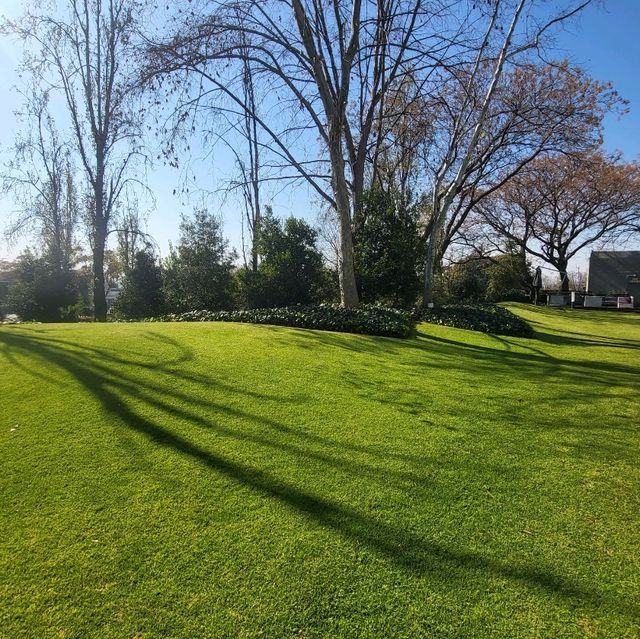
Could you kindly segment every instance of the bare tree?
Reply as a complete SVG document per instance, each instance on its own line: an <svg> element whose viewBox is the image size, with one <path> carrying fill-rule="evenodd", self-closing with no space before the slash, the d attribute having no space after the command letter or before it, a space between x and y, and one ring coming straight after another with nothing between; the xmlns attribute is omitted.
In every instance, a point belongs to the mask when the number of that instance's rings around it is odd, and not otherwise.
<svg viewBox="0 0 640 639"><path fill-rule="evenodd" d="M74 180L74 173L68 146L63 142L48 109L48 93L39 91L34 88L25 93L23 109L18 115L26 127L26 132L18 136L14 144L14 156L6 165L0 177L3 192L12 195L20 210L7 229L7 236L11 239L26 233L35 232L39 238L49 261L56 270L61 272L70 270L77 249L75 237L79 219L79 205Z"/></svg>
<svg viewBox="0 0 640 639"><path fill-rule="evenodd" d="M5 23L4 30L20 37L32 53L26 57L25 68L39 84L62 96L70 125L72 139L89 186L91 210L91 231L90 244L92 248L94 312L97 320L104 321L106 317L104 266L104 253L112 216L118 201L133 180L131 171L134 161L141 156L139 111L134 102L134 86L131 80L130 63L134 56L133 37L135 32L136 16L140 7L135 0L67 0L61 10L51 7L45 12L30 10L19 20Z"/></svg>
<svg viewBox="0 0 640 639"><path fill-rule="evenodd" d="M253 75L253 66L247 51L242 58L241 91L242 102L247 106L238 113L224 113L224 119L228 125L225 132L218 137L229 149L235 158L239 176L238 180L230 180L229 190L241 190L244 211L243 222L242 252L245 266L247 265L244 229L248 230L250 253L250 265L253 272L257 272L259 260L259 244L258 237L262 215L262 192L263 172L261 162L262 156L260 132L258 122L260 112L259 97ZM237 145L238 136L243 143ZM229 136L229 131L239 134ZM239 34L242 39L245 34Z"/></svg>
<svg viewBox="0 0 640 639"><path fill-rule="evenodd" d="M581 250L597 242L604 245L626 240L636 232L634 226L640 213L640 166L636 163L624 163L615 157L609 157L600 152L588 152L572 155L537 160L483 202L479 208L486 222L503 237L518 245L529 254L545 261L557 269L561 277L563 290L569 291L568 262Z"/></svg>
<svg viewBox="0 0 640 639"><path fill-rule="evenodd" d="M608 83L602 83L589 78L581 69L571 67L566 61L553 64L539 65L523 64L507 74L487 117L481 138L468 168L465 184L450 208L439 244L436 259L439 264L448 249L458 236L470 212L486 197L490 195L537 158L557 153L574 153L597 146L602 141L602 122L605 114L615 111L623 112L626 104Z"/></svg>
<svg viewBox="0 0 640 639"><path fill-rule="evenodd" d="M222 0L206 3L206 12L190 14L171 39L149 47L149 76L180 72L197 76L199 93L192 103L200 105L204 94L218 97L218 108L249 113L266 136L262 146L284 169L278 179L304 179L323 202L336 210L339 231L340 251L339 267L342 303L348 307L359 303L353 264L352 213L358 207L382 127L385 94L410 67L422 77L442 63L460 30L459 21L451 4L440 0L424 4L421 0L332 0L324 4L315 0L242 0L233 2ZM242 77L246 62L250 62L253 77L266 87L271 106L278 104L276 116L257 114L249 101L243 100ZM294 168L294 175L285 173L285 166ZM446 9L449 21L442 17Z"/></svg>
<svg viewBox="0 0 640 639"><path fill-rule="evenodd" d="M427 243L424 276L423 303L432 304L433 278L440 242L450 209L465 190L469 189L473 176L477 172L478 152L485 135L485 130L508 67L526 58L527 52L538 50L545 35L550 29L574 16L590 3L586 0L571 5L565 10L541 20L534 15L535 3L531 0L518 0L514 2L497 0L489 4L487 12L482 11L477 24L485 24L484 31L478 45L473 47L473 59L455 68L450 76L454 94L461 97L450 104L450 92L445 88L440 102L445 111L451 111L445 128L435 136L437 153L430 160L432 175L430 190L432 200L431 219L427 229Z"/></svg>
<svg viewBox="0 0 640 639"><path fill-rule="evenodd" d="M143 250L148 250L152 245L152 238L142 230L142 223L139 212L135 206L129 206L119 217L117 227L111 230L115 233L117 238L118 256L122 262L124 271L126 272L134 268L137 253Z"/></svg>

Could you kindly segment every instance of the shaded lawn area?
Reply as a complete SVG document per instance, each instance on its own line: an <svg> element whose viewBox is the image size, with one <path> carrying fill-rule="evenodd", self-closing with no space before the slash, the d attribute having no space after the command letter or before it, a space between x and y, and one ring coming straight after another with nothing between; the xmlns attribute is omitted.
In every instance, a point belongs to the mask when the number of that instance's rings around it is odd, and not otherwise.
<svg viewBox="0 0 640 639"><path fill-rule="evenodd" d="M128 638L183 637L410 637L636 637L640 635L640 470L640 316L582 311L560 311L512 305L537 331L536 340L506 338L423 324L415 338L404 340L240 324L41 325L0 327L0 526L0 637Z"/></svg>

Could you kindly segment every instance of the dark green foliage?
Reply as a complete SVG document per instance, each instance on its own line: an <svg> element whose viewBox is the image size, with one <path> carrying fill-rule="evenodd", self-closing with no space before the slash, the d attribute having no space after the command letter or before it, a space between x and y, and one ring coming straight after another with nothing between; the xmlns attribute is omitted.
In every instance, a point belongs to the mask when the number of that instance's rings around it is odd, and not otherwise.
<svg viewBox="0 0 640 639"><path fill-rule="evenodd" d="M133 267L126 274L121 291L114 304L113 312L117 316L130 319L138 319L160 314L164 311L164 304L162 291L163 279L161 267L157 263L153 255L146 251L138 251L135 256Z"/></svg>
<svg viewBox="0 0 640 639"><path fill-rule="evenodd" d="M301 304L305 305L326 301L331 295L331 275L324 265L322 256L317 247L317 232L304 221L291 216L282 223L268 211L259 225L258 246L261 260L256 272L245 269L239 275L244 304L250 308L279 307Z"/></svg>
<svg viewBox="0 0 640 639"><path fill-rule="evenodd" d="M420 287L419 273L423 244L416 229L417 209L406 205L397 193L385 191L376 186L364 194L362 206L354 217L354 260L360 295L363 302L384 302L394 306L409 307L414 304Z"/></svg>
<svg viewBox="0 0 640 639"><path fill-rule="evenodd" d="M510 253L490 258L473 258L444 268L438 275L436 293L438 302L442 304L465 302L528 301L527 283L531 281L529 266L522 255Z"/></svg>
<svg viewBox="0 0 640 639"><path fill-rule="evenodd" d="M533 337L533 330L527 322L508 310L499 306L487 304L458 304L456 305L446 305L432 309L425 309L420 311L420 319L430 323L488 333L520 337Z"/></svg>
<svg viewBox="0 0 640 639"><path fill-rule="evenodd" d="M55 268L46 257L39 257L27 250L17 259L15 269L15 278L10 287L4 303L5 312L16 313L22 320L29 321L53 322L75 320L78 309L78 283L73 270Z"/></svg>
<svg viewBox="0 0 640 639"><path fill-rule="evenodd" d="M232 274L234 254L228 250L228 242L224 239L220 220L214 215L205 210L196 210L191 218L183 217L180 226L180 241L176 249L172 251L165 264L164 294L168 308L175 312L182 312L202 309L213 310L229 309L233 307L234 293L234 282Z"/></svg>
<svg viewBox="0 0 640 639"><path fill-rule="evenodd" d="M529 301L528 285L532 280L530 269L524 256L517 253L508 253L494 258L492 263L487 269L487 287L485 296L488 301Z"/></svg>
<svg viewBox="0 0 640 639"><path fill-rule="evenodd" d="M488 282L487 270L490 264L488 260L477 259L451 265L445 268L438 274L435 295L438 303L443 304L465 301L479 302L485 300Z"/></svg>
<svg viewBox="0 0 640 639"><path fill-rule="evenodd" d="M152 318L148 321L188 322L199 321L220 321L265 324L333 331L397 337L408 337L413 330L414 322L409 312L380 306L363 306L356 308L346 308L336 305L323 304L316 306L301 306L277 308L210 312L212 311L196 311L169 315L158 318Z"/></svg>

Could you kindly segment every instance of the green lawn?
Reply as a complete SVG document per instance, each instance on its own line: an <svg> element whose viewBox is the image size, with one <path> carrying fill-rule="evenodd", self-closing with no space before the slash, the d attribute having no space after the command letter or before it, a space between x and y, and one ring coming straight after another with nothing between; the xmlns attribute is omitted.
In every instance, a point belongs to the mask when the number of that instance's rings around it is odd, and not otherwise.
<svg viewBox="0 0 640 639"><path fill-rule="evenodd" d="M235 324L141 324L0 326L0 637L104 639L262 637L266 638L573 637L640 637L640 315L515 308L534 325L537 339L502 338L425 324L408 340Z"/></svg>

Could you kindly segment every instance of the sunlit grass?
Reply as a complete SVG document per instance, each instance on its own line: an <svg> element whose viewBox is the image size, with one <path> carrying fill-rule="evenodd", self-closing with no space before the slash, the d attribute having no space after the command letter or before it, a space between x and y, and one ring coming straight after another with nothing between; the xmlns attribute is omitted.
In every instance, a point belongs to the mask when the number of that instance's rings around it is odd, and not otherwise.
<svg viewBox="0 0 640 639"><path fill-rule="evenodd" d="M37 325L0 327L0 526L0 637L150 638L155 637L635 637L639 636L640 315L522 308L514 307L538 332L534 340L490 336L423 324L415 338L404 340L234 324Z"/></svg>

